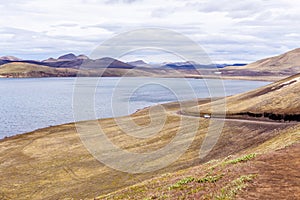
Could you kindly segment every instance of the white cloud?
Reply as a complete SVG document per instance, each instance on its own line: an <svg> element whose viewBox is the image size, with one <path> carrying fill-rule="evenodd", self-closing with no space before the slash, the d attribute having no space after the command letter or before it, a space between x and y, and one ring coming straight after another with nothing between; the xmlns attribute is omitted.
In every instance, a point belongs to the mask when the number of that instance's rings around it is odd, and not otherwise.
<svg viewBox="0 0 300 200"><path fill-rule="evenodd" d="M160 1L156 0L114 0L110 1L80 0L69 1L65 0L40 1L36 0L12 0L10 1L2 1L0 5L1 10L0 27L0 54L5 55L9 54L33 59L50 57L69 52L89 54L95 47L105 40L119 33L137 28L150 27L157 27L170 29L182 33L203 46L215 62L229 61L236 62L244 61L251 62L266 56L275 55L297 47L300 37L298 33L300 29L300 2L289 0L247 0L243 1L221 0L189 0L185 1L173 0Z"/></svg>

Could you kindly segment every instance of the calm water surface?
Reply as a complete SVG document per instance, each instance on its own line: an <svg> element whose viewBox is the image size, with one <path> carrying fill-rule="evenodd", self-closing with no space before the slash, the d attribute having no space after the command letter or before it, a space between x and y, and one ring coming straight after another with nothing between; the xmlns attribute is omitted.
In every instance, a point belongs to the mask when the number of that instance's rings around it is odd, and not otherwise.
<svg viewBox="0 0 300 200"><path fill-rule="evenodd" d="M72 104L74 87L76 82L76 78L44 78L38 79L33 78L29 79L0 79L0 138L26 132L32 131L36 129L70 122L74 121ZM185 79L181 78L177 79L143 78L122 78L122 83L119 78L102 78L96 88L87 81L82 86L94 89L95 115L98 118L105 118L115 116L112 112L111 106L112 98L121 104L129 101L129 107L126 112L118 115L131 113L137 110L154 104L186 99L190 99L195 97L200 98L211 97L204 80L198 79ZM270 82L252 81L228 80L223 81L225 87L226 95L236 94L263 86ZM192 92L183 87L187 82L195 92ZM127 89L135 86L139 86L132 92ZM142 86L140 85L143 81L148 84ZM172 85L172 90L168 89L168 85ZM162 81L163 85L154 83ZM92 118L86 117L87 120Z"/></svg>

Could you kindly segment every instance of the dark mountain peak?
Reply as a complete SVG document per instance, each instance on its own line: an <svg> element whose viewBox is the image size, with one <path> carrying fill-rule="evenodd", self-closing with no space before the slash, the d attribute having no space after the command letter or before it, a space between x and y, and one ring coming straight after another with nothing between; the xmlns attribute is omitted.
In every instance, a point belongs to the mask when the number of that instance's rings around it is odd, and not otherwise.
<svg viewBox="0 0 300 200"><path fill-rule="evenodd" d="M66 54L62 56L58 57L58 59L71 60L77 59L77 56L72 53L68 53L70 54Z"/></svg>
<svg viewBox="0 0 300 200"><path fill-rule="evenodd" d="M118 68L124 68L129 69L133 68L133 66L118 60L110 57L105 57L98 59L94 60L93 65L99 67Z"/></svg>
<svg viewBox="0 0 300 200"><path fill-rule="evenodd" d="M99 60L109 62L118 61L116 59L109 57L103 57L99 59L96 60Z"/></svg>
<svg viewBox="0 0 300 200"><path fill-rule="evenodd" d="M148 64L142 60L138 60L129 62L127 63L138 64Z"/></svg>
<svg viewBox="0 0 300 200"><path fill-rule="evenodd" d="M51 57L47 59L40 62L56 62L58 60L52 57Z"/></svg>
<svg viewBox="0 0 300 200"><path fill-rule="evenodd" d="M126 63L137 67L151 67L149 68L153 67L151 65L147 63L142 60L138 60L129 62Z"/></svg>
<svg viewBox="0 0 300 200"><path fill-rule="evenodd" d="M85 60L89 59L89 57L83 54L82 54L78 56L77 55L77 59L80 59Z"/></svg>

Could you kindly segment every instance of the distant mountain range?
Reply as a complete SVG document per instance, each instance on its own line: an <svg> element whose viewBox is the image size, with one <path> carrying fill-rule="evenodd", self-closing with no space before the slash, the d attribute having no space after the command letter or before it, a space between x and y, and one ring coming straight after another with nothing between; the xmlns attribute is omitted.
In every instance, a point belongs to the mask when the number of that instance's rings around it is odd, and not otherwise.
<svg viewBox="0 0 300 200"><path fill-rule="evenodd" d="M157 64L153 65L141 60L134 61L126 63L116 59L107 57L96 59L92 59L85 55L79 55L77 56L71 53L55 58L49 58L43 61L29 60L24 60L11 56L6 56L0 57L0 77L33 77L88 76L147 76L170 77L182 77L205 78L215 78L221 75L223 78L234 79L269 80L277 80L300 72L300 48L299 48L277 56L260 60L250 64L239 63L235 64L215 64L205 65L193 62L194 61L184 62L177 62ZM201 69L201 74L199 74L199 69Z"/></svg>
<svg viewBox="0 0 300 200"><path fill-rule="evenodd" d="M4 56L0 58L0 77L37 77L76 76L80 71L80 76L125 76L123 75L132 76L152 76L175 77L193 77L199 75L196 69L198 68L207 69L214 69L227 66L226 64L220 65L202 65L191 62L182 62L158 64L155 65L146 63L142 60L139 60L126 63L116 59L107 57L96 59L91 59L85 55L77 55L70 53L56 58L50 58L41 61L33 60L24 60L11 56Z"/></svg>
<svg viewBox="0 0 300 200"><path fill-rule="evenodd" d="M133 61L125 63L116 59L107 57L96 59L94 60L85 55L79 55L77 56L72 53L68 53L70 54L63 55L57 58L49 58L45 60L41 61L31 60L23 60L13 56L6 56L0 57L0 66L7 63L16 62L34 64L41 65L58 68L72 68L76 69L80 68L83 64L85 68L102 68L106 67L111 68L122 68L131 69L135 67L144 68L151 68L155 66L149 64L142 60ZM207 68L223 68L229 66L243 66L247 64L210 64L208 65L198 64L192 61L188 62L184 62L164 63L155 65L156 68L165 68L184 69Z"/></svg>
<svg viewBox="0 0 300 200"><path fill-rule="evenodd" d="M135 67L131 65L112 58L105 57L103 58L93 60L84 55L81 55L77 56L71 53L58 57L57 59L53 58L50 58L42 61L30 60L22 60L15 57L9 56L1 57L0 60L0 66L4 64L15 62L32 64L45 66L57 68L72 68L77 69L84 65L85 68L91 68L93 69L98 68L102 68L106 67L111 68L125 68L130 69Z"/></svg>

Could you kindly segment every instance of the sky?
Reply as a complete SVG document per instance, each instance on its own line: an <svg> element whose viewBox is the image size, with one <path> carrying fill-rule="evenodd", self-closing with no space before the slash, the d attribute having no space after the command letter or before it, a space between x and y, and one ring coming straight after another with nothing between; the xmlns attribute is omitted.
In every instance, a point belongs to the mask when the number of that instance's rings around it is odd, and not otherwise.
<svg viewBox="0 0 300 200"><path fill-rule="evenodd" d="M53 0L13 0L7 1L0 0L1 17L0 22L0 56L11 55L26 59L42 60L51 57L57 57L63 54L70 53L90 55L101 43L125 32L145 28L159 28L174 31L187 37L202 47L214 63L231 63L252 62L270 56L274 56L299 47L300 35L300 1L290 0L186 0L167 0L163 1L155 0ZM154 52L142 50L124 56L120 60L130 61L140 59L150 62L161 62L180 61L179 57L158 50ZM172 40L173 46L176 41Z"/></svg>

